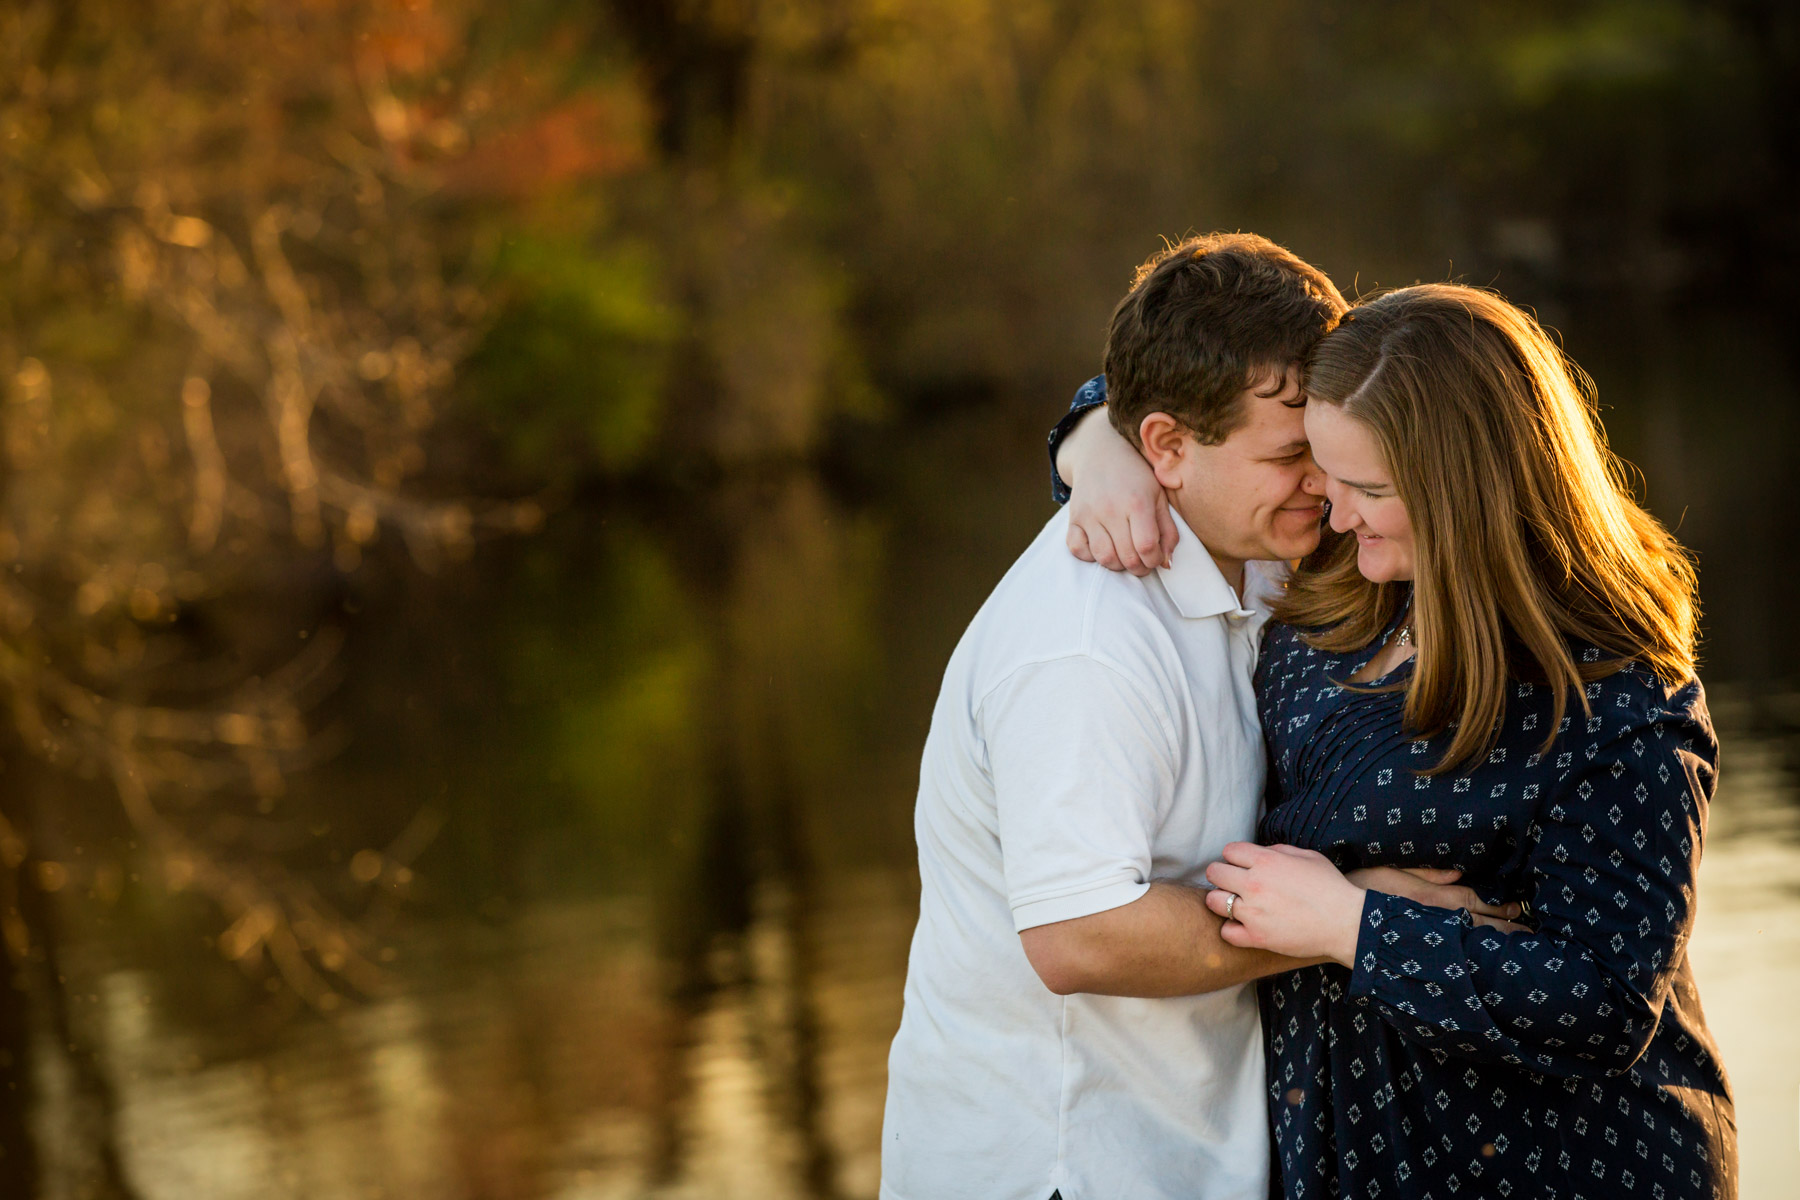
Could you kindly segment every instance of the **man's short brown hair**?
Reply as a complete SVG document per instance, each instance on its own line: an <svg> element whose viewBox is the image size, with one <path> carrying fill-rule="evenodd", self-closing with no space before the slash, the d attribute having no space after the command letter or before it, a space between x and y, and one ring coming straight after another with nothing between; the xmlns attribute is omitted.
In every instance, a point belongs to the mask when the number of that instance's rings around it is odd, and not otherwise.
<svg viewBox="0 0 1800 1200"><path fill-rule="evenodd" d="M1166 411L1206 444L1222 443L1244 419L1241 392L1273 375L1275 389L1318 339L1333 329L1348 306L1326 274L1266 238L1250 233L1215 233L1188 239L1157 254L1138 269L1131 289L1112 314L1104 361L1108 409L1113 426L1134 445L1139 445L1139 425L1148 414Z"/></svg>

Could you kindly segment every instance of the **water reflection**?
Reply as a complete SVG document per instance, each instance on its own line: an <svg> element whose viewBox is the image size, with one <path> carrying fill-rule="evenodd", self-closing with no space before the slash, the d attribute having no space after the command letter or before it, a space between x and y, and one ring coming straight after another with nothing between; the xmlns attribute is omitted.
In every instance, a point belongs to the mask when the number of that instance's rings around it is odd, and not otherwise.
<svg viewBox="0 0 1800 1200"><path fill-rule="evenodd" d="M1721 737L1721 775L1702 865L1699 917L1691 951L1707 1016L1733 1081L1743 1164L1741 1191L1746 1198L1787 1194L1800 1174L1800 1149L1794 1133L1800 1116L1800 1027L1792 1021L1793 997L1800 993L1800 691L1770 691L1721 687L1713 689L1712 702Z"/></svg>
<svg viewBox="0 0 1800 1200"><path fill-rule="evenodd" d="M171 1012L154 976L124 968L97 972L109 1064L119 1091L119 1139L132 1179L144 1197L401 1196L444 1197L825 1197L874 1195L884 1052L898 1015L897 965L910 932L910 882L870 871L824 897L808 950L795 943L791 897L764 890L745 937L713 943L703 966L708 981L698 994L671 1000L666 962L659 962L643 904L600 899L536 906L517 917L507 938L471 946L466 930L445 925L417 931L393 995L326 1020L298 1020L249 1054L229 1052Z"/></svg>
<svg viewBox="0 0 1800 1200"><path fill-rule="evenodd" d="M358 731L340 758L300 781L307 812L328 814L338 845L391 846L423 805L444 821L408 879L386 870L368 884L366 921L389 960L375 997L322 1015L240 976L201 942L210 914L156 888L59 895L74 935L63 959L71 1027L92 1043L124 1178L141 1198L414 1197L477 1200L852 1199L876 1195L886 1048L898 1021L906 951L917 904L909 816L925 716L950 645L1009 554L1039 520L1040 467L1032 437L985 416L926 430L883 480L880 509L859 508L805 473L748 482L702 513L570 522L475 578L360 599L379 638L349 644L357 668L335 702ZM1714 688L1726 759L1706 856L1695 958L1710 1016L1738 1090L1746 1196L1773 1194L1799 1170L1792 1139L1800 1034L1779 1019L1800 981L1800 692ZM64 1159L46 1164L49 1197L104 1195L69 1123L93 1118L92 1100L46 1044L34 1119ZM343 879L353 864L321 862L321 879ZM970 481L950 498L933 481Z"/></svg>
<svg viewBox="0 0 1800 1200"><path fill-rule="evenodd" d="M114 1098L107 1139L67 1133L85 1115L81 1089L49 1069L69 1061L44 1040L37 1115L72 1161L45 1163L48 1196L87 1194L79 1147L113 1141L140 1196L847 1196L873 1193L885 1046L898 1017L898 981L914 908L902 792L871 768L870 742L916 736L858 696L881 696L876 525L830 498L814 476L794 473L751 482L663 529L646 520L572 520L486 577L358 600L373 637L346 652L358 665L333 703L357 735L339 760L300 780L301 806L339 844L380 846L319 867L324 886L363 885L389 974L373 1000L323 1015L298 1010L288 991L250 986L203 944L208 916L184 897L132 886L116 904L63 897L84 938L66 970ZM442 834L413 871L385 868L420 803Z"/></svg>
<svg viewBox="0 0 1800 1200"><path fill-rule="evenodd" d="M121 1151L141 1195L148 1197L404 1196L462 1198L844 1198L874 1196L886 1045L899 1018L899 985L913 913L913 882L906 872L866 866L821 882L803 912L789 884L757 886L744 927L700 938L697 961L660 956L653 907L638 899L592 898L527 906L501 934L441 922L412 931L393 995L326 1020L295 1020L251 1053L232 1052L173 1013L156 975L126 968L97 971L108 1066L118 1090ZM1774 1195L1796 1167L1792 1135L1800 1031L1781 1019L1800 984L1800 800L1793 760L1800 723L1771 729L1750 700L1725 690L1718 707L1729 759L1704 868L1702 919L1694 950L1707 1007L1737 1087L1748 1196ZM1800 693L1759 703L1800 706Z"/></svg>

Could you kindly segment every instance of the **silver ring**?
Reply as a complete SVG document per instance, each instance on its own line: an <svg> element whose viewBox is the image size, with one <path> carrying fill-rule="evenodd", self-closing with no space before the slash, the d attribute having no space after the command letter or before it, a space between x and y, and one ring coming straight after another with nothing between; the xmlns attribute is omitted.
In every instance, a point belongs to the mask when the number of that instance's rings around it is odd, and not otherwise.
<svg viewBox="0 0 1800 1200"><path fill-rule="evenodd" d="M1240 897L1235 893L1228 893L1228 898L1226 904L1225 918L1228 922L1234 920L1233 914L1236 901Z"/></svg>

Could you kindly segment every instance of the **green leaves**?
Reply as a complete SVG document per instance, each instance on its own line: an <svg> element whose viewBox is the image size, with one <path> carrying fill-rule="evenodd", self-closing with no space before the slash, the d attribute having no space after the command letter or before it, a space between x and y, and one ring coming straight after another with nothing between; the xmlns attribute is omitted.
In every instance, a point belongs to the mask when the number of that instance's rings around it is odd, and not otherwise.
<svg viewBox="0 0 1800 1200"><path fill-rule="evenodd" d="M610 474L624 473L642 460L658 427L669 346L681 326L677 312L664 302L656 257L641 243L599 248L568 241L522 234L509 239L499 261L496 281L507 297L494 324L465 367L466 394L482 409L515 465L559 474L593 465Z"/></svg>

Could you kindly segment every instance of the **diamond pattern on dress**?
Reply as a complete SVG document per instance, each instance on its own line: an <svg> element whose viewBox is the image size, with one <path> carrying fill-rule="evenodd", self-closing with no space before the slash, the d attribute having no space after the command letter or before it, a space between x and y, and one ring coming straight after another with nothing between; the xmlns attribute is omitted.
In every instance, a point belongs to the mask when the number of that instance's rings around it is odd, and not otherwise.
<svg viewBox="0 0 1800 1200"><path fill-rule="evenodd" d="M1304 1092L1271 1084L1271 1110L1283 1196L1298 1200L1336 1196L1605 1198L1662 1195L1668 1200L1736 1196L1729 1088L1702 1019L1686 960L1698 856L1717 752L1699 685L1668 695L1647 673L1629 669L1583 689L1594 716L1574 712L1547 753L1538 752L1553 697L1541 686L1520 683L1509 700L1498 745L1474 770L1420 787L1419 766L1440 756L1448 739L1413 741L1402 730L1400 694L1343 692L1320 683L1350 676L1366 656L1321 653L1290 628L1270 626L1256 681L1272 767L1261 839L1319 849L1345 869L1366 865L1453 866L1488 900L1528 900L1537 932L1505 936L1467 917L1370 892L1353 970L1323 965L1263 981L1264 1014L1296 1013L1270 1047L1271 1080L1313 1079ZM1654 1144L1660 1144L1660 1169L1645 1169ZM1651 1139L1624 1135L1641 1122Z"/></svg>

